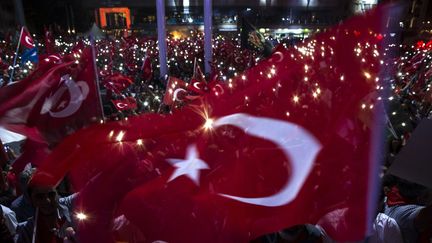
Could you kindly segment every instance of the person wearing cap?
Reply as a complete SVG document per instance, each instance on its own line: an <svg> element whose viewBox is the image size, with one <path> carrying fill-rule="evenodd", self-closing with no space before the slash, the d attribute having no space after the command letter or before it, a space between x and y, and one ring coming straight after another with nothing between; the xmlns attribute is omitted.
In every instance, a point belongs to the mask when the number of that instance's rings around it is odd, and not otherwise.
<svg viewBox="0 0 432 243"><path fill-rule="evenodd" d="M56 183L53 182L51 176L46 174L36 172L34 176L30 180L27 191L31 202L35 210L35 215L25 222L18 224L16 240L17 243L43 243L66 242L74 242L75 231L74 231L71 212L72 205L75 195L63 198L59 198L55 187Z"/></svg>

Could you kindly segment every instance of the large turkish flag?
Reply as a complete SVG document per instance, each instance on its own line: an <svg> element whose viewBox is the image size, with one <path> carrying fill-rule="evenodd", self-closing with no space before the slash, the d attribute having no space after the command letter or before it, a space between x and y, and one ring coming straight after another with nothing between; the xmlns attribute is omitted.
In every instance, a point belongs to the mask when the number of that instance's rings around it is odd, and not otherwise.
<svg viewBox="0 0 432 243"><path fill-rule="evenodd" d="M57 179L69 172L76 189L80 191L81 198L77 210L85 212L90 219L80 224L81 242L112 242L110 221L123 214L135 228L139 229L148 243L158 240L170 242L245 242L266 233L273 232L296 224L319 223L333 239L340 241L363 240L374 216L374 194L377 157L382 111L379 104L381 48L382 20L387 15L384 7L362 16L356 17L293 48L278 47L270 57L231 81L222 95L211 92L203 96L201 105L188 106L170 115L149 114L87 128L67 138L54 151L40 169L54 175Z"/></svg>

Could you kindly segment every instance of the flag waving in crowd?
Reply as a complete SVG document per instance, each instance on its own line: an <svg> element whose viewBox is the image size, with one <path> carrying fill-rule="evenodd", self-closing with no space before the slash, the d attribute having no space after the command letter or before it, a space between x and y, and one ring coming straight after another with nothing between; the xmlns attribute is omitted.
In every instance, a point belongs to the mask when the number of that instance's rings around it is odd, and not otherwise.
<svg viewBox="0 0 432 243"><path fill-rule="evenodd" d="M200 106L190 106L169 115L149 114L133 117L127 120L92 126L77 132L63 141L40 167L41 171L54 175L58 180L68 173L75 187L80 193L79 209L92 219L80 225L80 237L83 242L113 242L116 237L110 223L103 224L99 222L124 222L140 231L146 241L187 242L246 242L262 235L295 225L309 223L318 224L336 241L352 241L364 239L374 216L373 195L376 155L372 149L378 146L375 133L379 134L378 124L383 119L376 88L380 85L380 60L376 53L380 52L383 21L386 16L386 8L379 8L363 16L356 17L294 48L277 48L270 57L227 83L222 89L226 91L218 96L211 92L202 97ZM185 90L186 85L180 80L170 79L167 88L172 90L166 97L167 103L172 102L176 90ZM360 57L356 54L359 49L365 54Z"/></svg>
<svg viewBox="0 0 432 243"><path fill-rule="evenodd" d="M35 45L34 41L31 35L28 31L26 27L22 27L20 39L20 43L23 47L27 48L23 51L23 53L21 57L21 62L24 63L28 61L30 61L37 64L38 60L37 49Z"/></svg>
<svg viewBox="0 0 432 243"><path fill-rule="evenodd" d="M67 57L62 60L56 56L49 57L57 61L49 62L51 59L47 58L48 61L42 65L29 76L23 80L2 88L0 92L0 123L11 130L25 135L37 141L47 141L54 144L60 141L62 137L66 136L75 130L88 124L91 120L95 121L101 117L101 112L98 93L94 79L94 71L93 60L90 49L86 48L82 53L81 57L77 61L73 58Z"/></svg>
<svg viewBox="0 0 432 243"><path fill-rule="evenodd" d="M144 58L143 63L141 69L142 74L142 78L145 82L146 81L150 80L153 74L152 71L151 60L149 56L147 54Z"/></svg>
<svg viewBox="0 0 432 243"><path fill-rule="evenodd" d="M21 45L29 49L31 49L35 47L35 44L33 39L31 35L28 31L26 27L22 27L21 31L20 40Z"/></svg>
<svg viewBox="0 0 432 243"><path fill-rule="evenodd" d="M44 36L45 44L46 54L51 55L56 53L55 47L55 43L52 32L50 29L45 27L44 30Z"/></svg>

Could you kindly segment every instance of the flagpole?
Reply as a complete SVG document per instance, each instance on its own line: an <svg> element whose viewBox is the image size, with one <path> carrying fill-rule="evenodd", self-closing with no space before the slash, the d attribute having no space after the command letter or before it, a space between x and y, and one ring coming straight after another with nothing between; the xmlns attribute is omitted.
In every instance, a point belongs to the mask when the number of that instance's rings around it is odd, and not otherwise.
<svg viewBox="0 0 432 243"><path fill-rule="evenodd" d="M14 59L12 69L9 80L9 83L11 83L13 78L14 72L15 67L18 54L19 48L20 47L21 39L24 27L21 27L21 29L19 37L17 46Z"/></svg>
<svg viewBox="0 0 432 243"><path fill-rule="evenodd" d="M205 73L208 74L211 72L211 68L210 64L212 61L212 0L204 0L204 49L205 69Z"/></svg>
<svg viewBox="0 0 432 243"><path fill-rule="evenodd" d="M166 42L166 37L165 16L165 4L164 0L156 0L157 16L158 41L159 53L160 74L160 78L163 79L167 74L167 63L166 56L167 58L166 51L167 47Z"/></svg>
<svg viewBox="0 0 432 243"><path fill-rule="evenodd" d="M95 46L95 42L94 37L91 33L90 38L91 46L93 63L95 76L95 81L98 95L101 112L102 118L104 122L105 120L105 119L103 107L101 95L100 91L99 80L99 76L97 70L96 57Z"/></svg>
<svg viewBox="0 0 432 243"><path fill-rule="evenodd" d="M195 75L197 62L197 58L195 57L194 59L193 72L192 78L196 78Z"/></svg>

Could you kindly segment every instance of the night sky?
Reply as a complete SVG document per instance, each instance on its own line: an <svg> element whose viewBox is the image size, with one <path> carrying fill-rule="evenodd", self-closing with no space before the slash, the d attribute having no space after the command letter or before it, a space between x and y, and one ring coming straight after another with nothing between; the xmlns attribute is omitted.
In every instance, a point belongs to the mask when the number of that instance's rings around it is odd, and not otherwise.
<svg viewBox="0 0 432 243"><path fill-rule="evenodd" d="M44 26L50 26L59 25L63 30L67 31L67 25L71 26L74 22L77 32L82 32L88 29L94 21L92 10L84 8L81 4L81 1L65 0L42 0L38 1L30 0L23 0L23 4L26 18L27 25L32 32L33 33L41 33Z"/></svg>

